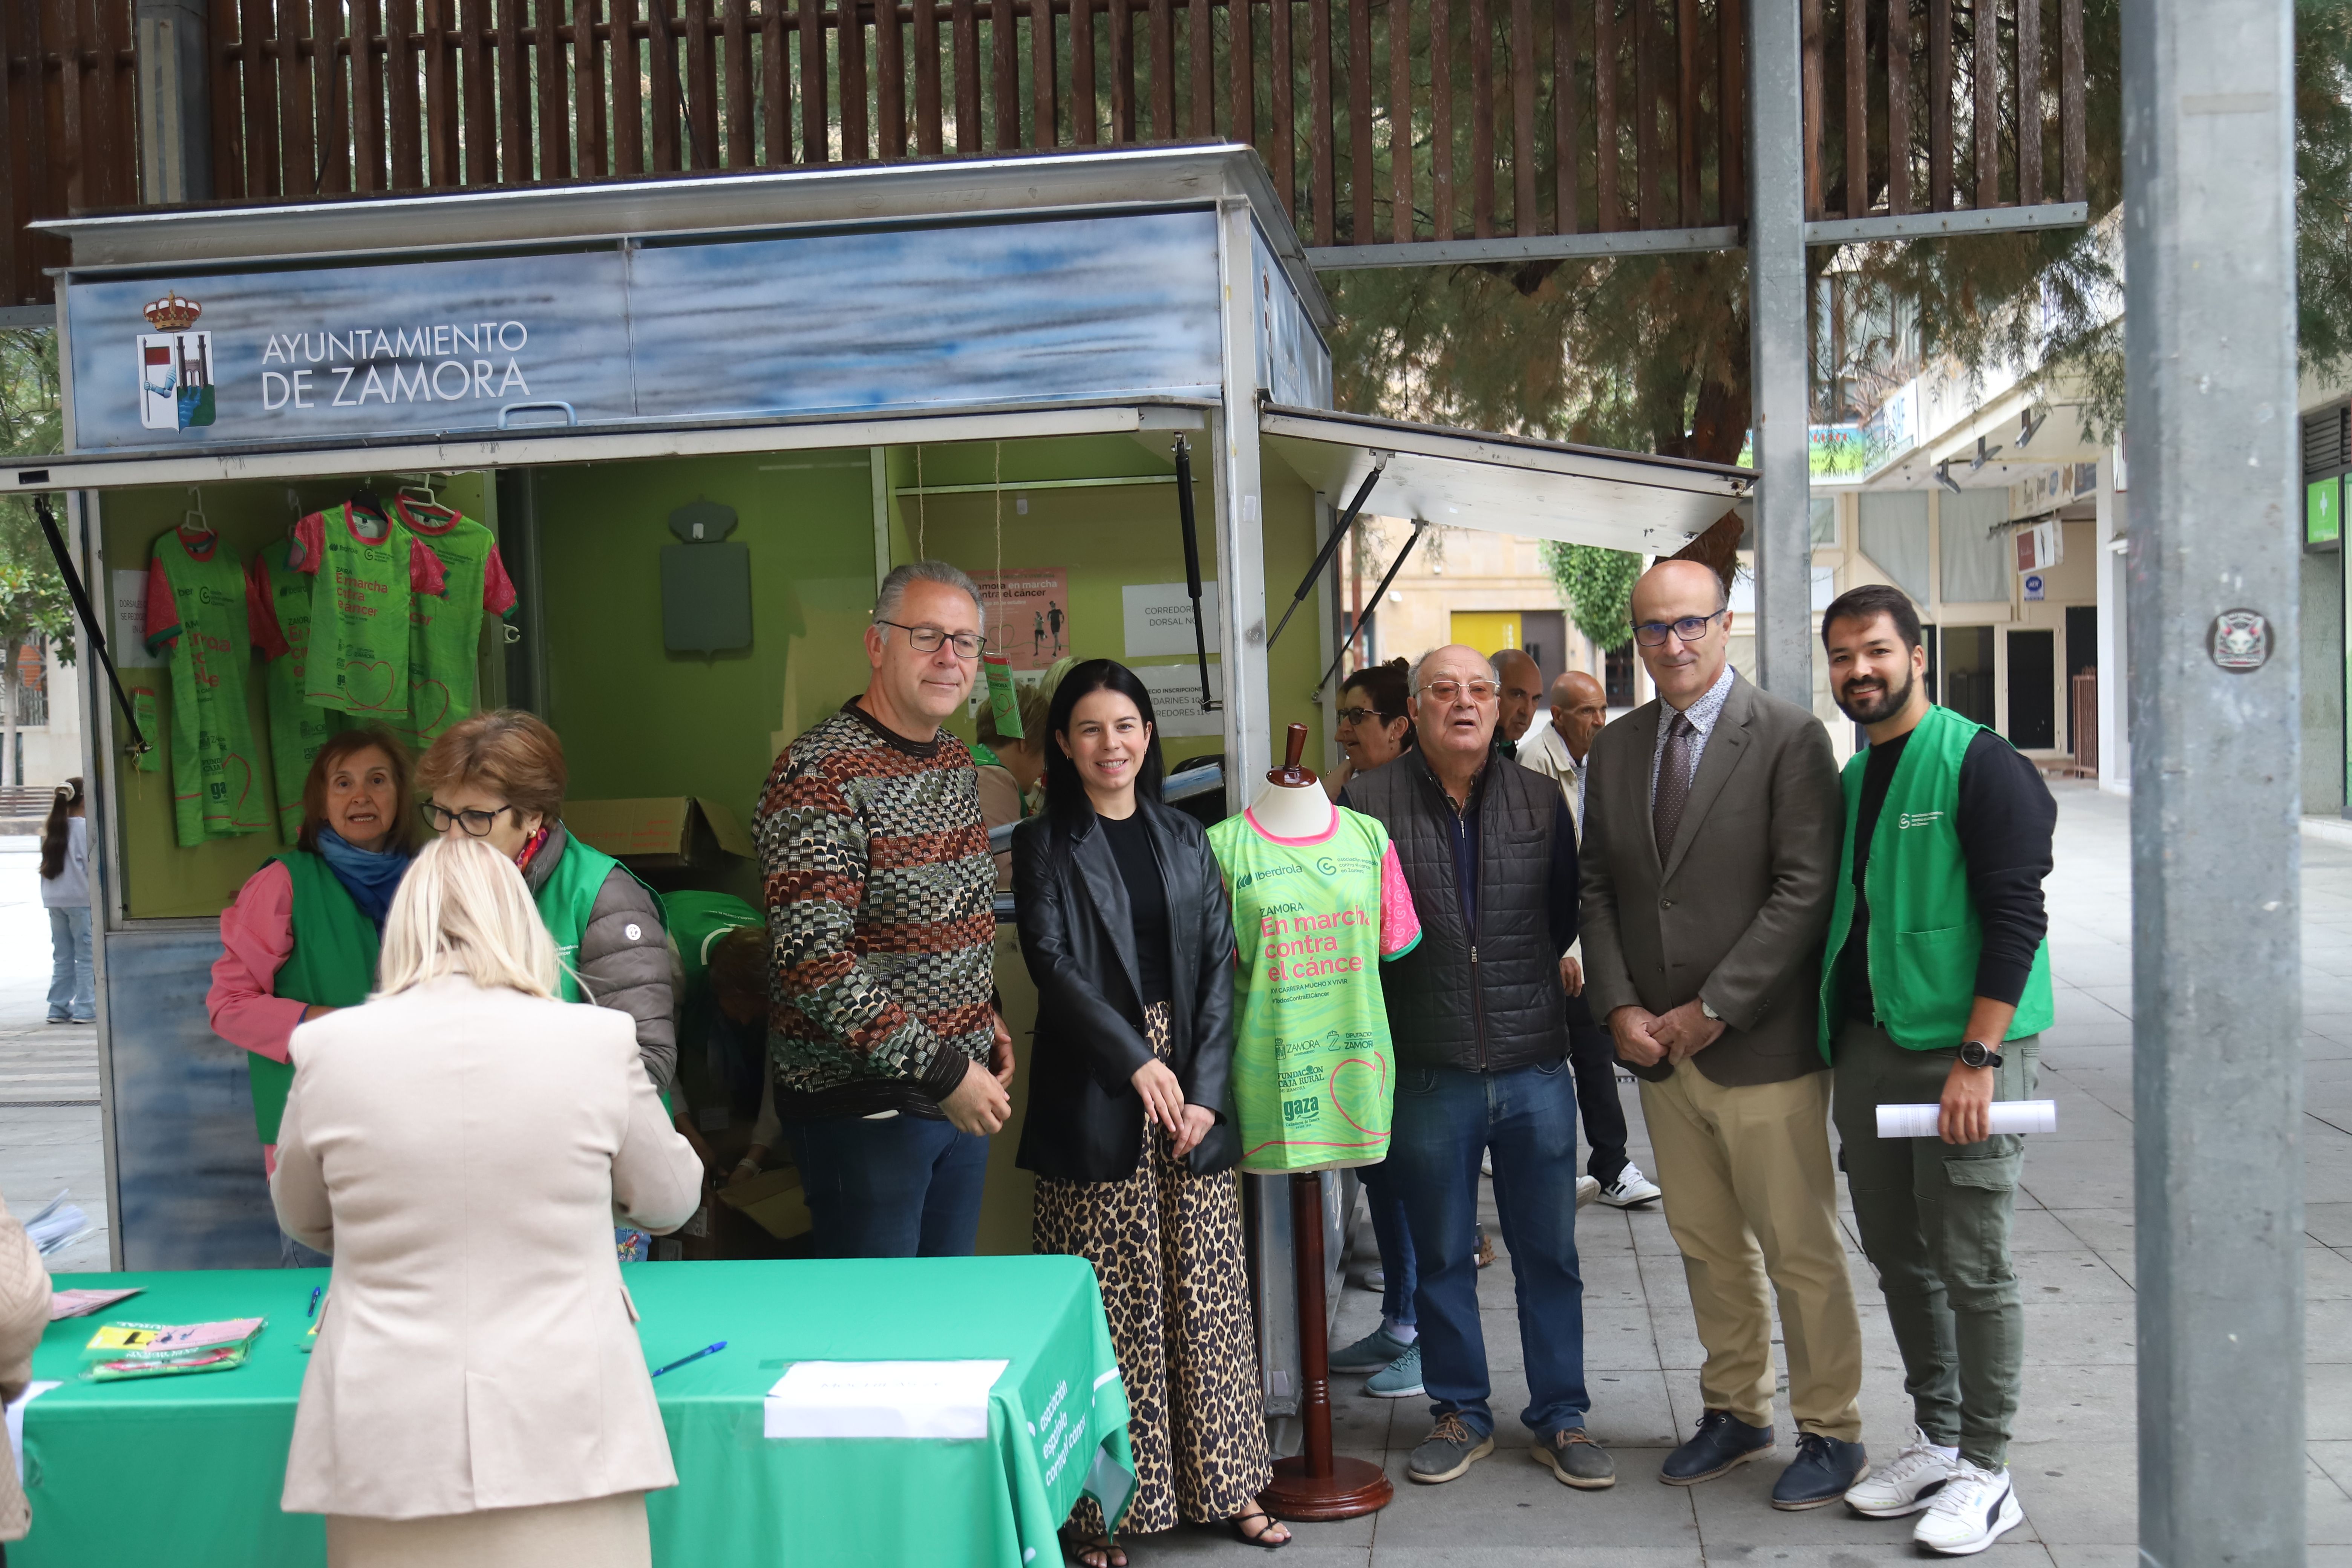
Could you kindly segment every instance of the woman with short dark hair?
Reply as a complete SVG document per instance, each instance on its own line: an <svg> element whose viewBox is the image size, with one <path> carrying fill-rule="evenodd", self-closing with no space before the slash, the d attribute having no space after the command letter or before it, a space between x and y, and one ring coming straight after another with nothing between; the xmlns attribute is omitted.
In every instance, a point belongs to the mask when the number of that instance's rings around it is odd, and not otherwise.
<svg viewBox="0 0 2352 1568"><path fill-rule="evenodd" d="M1125 666L1102 658L1076 665L1059 684L1046 719L1045 813L1015 830L1013 854L1020 943L1040 996L1028 1108L1017 1163L1035 1173L1034 1250L1086 1257L1097 1271L1129 1404L1137 1489L1123 1521L1108 1521L1085 1499L1071 1516L1069 1547L1086 1568L1118 1568L1126 1556L1108 1542L1108 1527L1148 1534L1189 1522L1227 1521L1242 1542L1272 1549L1290 1538L1255 1501L1271 1478L1235 1175L1242 1150L1229 1104L1235 937L1221 870L1200 825L1159 799L1163 771L1149 690Z"/></svg>
<svg viewBox="0 0 2352 1568"><path fill-rule="evenodd" d="M1351 778L1382 765L1415 747L1418 739L1410 715L1408 661L1402 658L1358 669L1343 682L1335 736L1347 760L1324 781L1327 792L1335 801Z"/></svg>

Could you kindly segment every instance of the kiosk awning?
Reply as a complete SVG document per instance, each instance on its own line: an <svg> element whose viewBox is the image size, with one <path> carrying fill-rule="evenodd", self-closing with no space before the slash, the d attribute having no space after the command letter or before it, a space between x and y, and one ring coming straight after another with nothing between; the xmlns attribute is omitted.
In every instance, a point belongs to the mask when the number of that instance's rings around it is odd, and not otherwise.
<svg viewBox="0 0 2352 1568"><path fill-rule="evenodd" d="M1328 411L1267 405L1259 421L1266 448L1339 506L1351 497L1383 456L1387 464L1364 505L1371 514L1656 554L1676 552L1749 493L1756 478L1751 469Z"/></svg>
<svg viewBox="0 0 2352 1568"><path fill-rule="evenodd" d="M261 446L205 445L173 453L98 454L0 459L0 494L185 485L403 471L460 471L695 456L1035 438L1048 437L1202 429L1206 419L1203 405L1163 401L987 408L880 416L843 415L735 422L603 427L560 425L519 426L502 431L388 437L370 443Z"/></svg>

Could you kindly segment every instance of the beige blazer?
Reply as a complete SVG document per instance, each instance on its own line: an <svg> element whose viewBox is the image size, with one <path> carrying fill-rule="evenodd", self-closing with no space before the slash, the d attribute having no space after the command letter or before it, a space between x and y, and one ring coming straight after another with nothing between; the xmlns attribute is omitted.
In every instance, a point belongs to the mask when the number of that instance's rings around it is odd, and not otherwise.
<svg viewBox="0 0 2352 1568"><path fill-rule="evenodd" d="M31 1377L31 1355L47 1329L52 1288L47 1268L23 1225L0 1205L0 1401L13 1400L22 1393ZM0 1542L20 1540L29 1531L30 1513L14 1463L0 1464Z"/></svg>
<svg viewBox="0 0 2352 1568"><path fill-rule="evenodd" d="M671 1126L642 1067L632 1017L615 1010L537 999L453 977L301 1025L290 1040L296 1074L281 1128L272 1194L280 1225L305 1244L334 1254L331 1287L299 1400L281 1503L286 1510L403 1519L572 1501L676 1485L676 1475L615 1254L614 1209L656 1233L676 1229L697 1209L702 1172L687 1141Z"/></svg>
<svg viewBox="0 0 2352 1568"><path fill-rule="evenodd" d="M1655 700L1602 729L1587 758L1586 815L1580 847L1582 940L1589 1003L1597 1020L1629 1004L1659 1014L1698 996L1727 1022L1724 1034L1692 1059L1709 1080L1730 1087L1777 1082L1823 1068L1816 1040L1820 952L1831 911L1843 833L1842 795L1827 734L1813 715L1737 677L1701 757L1674 843L1661 858L1653 832L1648 777L1662 716Z"/></svg>

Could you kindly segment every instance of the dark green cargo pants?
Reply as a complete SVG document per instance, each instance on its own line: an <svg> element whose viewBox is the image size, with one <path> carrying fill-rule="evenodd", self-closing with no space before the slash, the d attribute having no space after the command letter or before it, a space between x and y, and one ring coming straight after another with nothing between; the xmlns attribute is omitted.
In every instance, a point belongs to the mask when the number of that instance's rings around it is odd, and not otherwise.
<svg viewBox="0 0 2352 1568"><path fill-rule="evenodd" d="M1970 1462L1996 1470L2004 1465L2021 1383L2024 1314L2009 1243L2024 1140L2010 1134L1954 1147L1934 1138L1879 1139L1874 1121L1878 1104L1938 1102L1958 1049L1915 1051L1901 1047L1874 1025L1847 1023L1835 1039L1834 1115L1861 1242L1878 1276L1919 1426L1932 1442L1958 1448ZM2038 1035L2005 1044L1994 1087L1997 1100L2032 1099L2038 1075Z"/></svg>

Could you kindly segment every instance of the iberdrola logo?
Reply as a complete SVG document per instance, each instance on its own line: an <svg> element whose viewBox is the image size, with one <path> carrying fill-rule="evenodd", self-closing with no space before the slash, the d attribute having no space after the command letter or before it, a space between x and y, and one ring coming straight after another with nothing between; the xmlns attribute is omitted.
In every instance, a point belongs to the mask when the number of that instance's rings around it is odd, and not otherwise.
<svg viewBox="0 0 2352 1568"><path fill-rule="evenodd" d="M202 306L168 289L165 297L146 306L142 313L155 330L138 336L141 422L144 428L170 430L213 425L215 414L211 332L191 330L202 312Z"/></svg>

